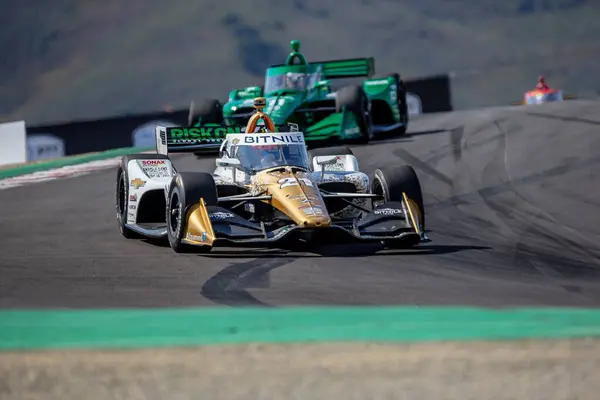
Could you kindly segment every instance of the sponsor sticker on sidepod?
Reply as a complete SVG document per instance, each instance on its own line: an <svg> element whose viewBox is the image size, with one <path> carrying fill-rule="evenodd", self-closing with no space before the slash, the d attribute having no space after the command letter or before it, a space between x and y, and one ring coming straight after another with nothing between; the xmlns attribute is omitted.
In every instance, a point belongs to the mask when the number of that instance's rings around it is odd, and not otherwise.
<svg viewBox="0 0 600 400"><path fill-rule="evenodd" d="M171 177L172 171L170 165L164 160L142 160L138 161L143 171L148 177L153 178L166 178Z"/></svg>

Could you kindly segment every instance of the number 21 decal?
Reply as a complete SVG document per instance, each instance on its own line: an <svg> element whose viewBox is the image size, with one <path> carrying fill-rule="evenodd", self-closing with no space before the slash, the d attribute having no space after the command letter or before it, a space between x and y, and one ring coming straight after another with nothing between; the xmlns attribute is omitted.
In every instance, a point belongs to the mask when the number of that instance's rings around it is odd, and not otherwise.
<svg viewBox="0 0 600 400"><path fill-rule="evenodd" d="M300 181L301 182L307 186L313 187L312 183L309 179L305 178L293 178L287 177L289 178L283 178L278 181L278 184L280 184L280 189L291 186L298 186Z"/></svg>

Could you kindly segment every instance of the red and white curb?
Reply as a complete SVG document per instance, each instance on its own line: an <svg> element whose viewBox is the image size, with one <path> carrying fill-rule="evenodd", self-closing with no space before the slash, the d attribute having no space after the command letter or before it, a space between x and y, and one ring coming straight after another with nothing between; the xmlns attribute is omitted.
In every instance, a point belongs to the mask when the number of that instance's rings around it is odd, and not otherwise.
<svg viewBox="0 0 600 400"><path fill-rule="evenodd" d="M121 159L121 156L108 159L95 161L52 169L44 171L40 171L33 173L0 180L0 190L22 186L37 183L80 176L92 173L98 171L118 166Z"/></svg>

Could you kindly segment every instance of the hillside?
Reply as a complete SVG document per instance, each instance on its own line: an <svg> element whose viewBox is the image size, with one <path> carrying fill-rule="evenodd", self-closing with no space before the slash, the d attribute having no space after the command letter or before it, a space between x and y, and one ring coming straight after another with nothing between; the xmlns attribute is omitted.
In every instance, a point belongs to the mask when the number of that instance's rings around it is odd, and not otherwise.
<svg viewBox="0 0 600 400"><path fill-rule="evenodd" d="M0 64L0 119L26 118L32 124L156 110L165 106L186 107L191 98L214 97L224 98L232 87L261 83L266 65L282 61L287 56L289 39L299 39L309 60L374 55L378 72L397 71L407 77L452 71L455 108L503 104L520 99L522 92L534 84L538 73L546 74L550 85L563 87L567 93L587 94L600 90L600 23L600 2L589 0L408 0L346 0L342 2L307 0L254 0L250 2L227 0L129 0L125 2L117 0L54 0L50 2L37 2L35 9L25 2L8 2L0 16L0 44L7 55Z"/></svg>

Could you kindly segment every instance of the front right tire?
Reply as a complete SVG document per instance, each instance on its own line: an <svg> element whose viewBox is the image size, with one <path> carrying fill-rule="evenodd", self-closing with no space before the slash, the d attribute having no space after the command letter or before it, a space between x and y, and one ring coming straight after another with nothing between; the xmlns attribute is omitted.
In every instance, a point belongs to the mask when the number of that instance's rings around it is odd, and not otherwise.
<svg viewBox="0 0 600 400"><path fill-rule="evenodd" d="M373 132L371 120L370 105L369 100L362 86L354 85L343 87L337 91L335 100L336 112L341 112L344 107L355 116L361 135L357 142L362 144L366 144L373 139Z"/></svg>
<svg viewBox="0 0 600 400"><path fill-rule="evenodd" d="M409 122L409 117L407 99L407 92L403 81L398 73L392 73L388 74L374 77L373 79L387 79L392 78L396 86L396 91L397 105L400 111L400 119L404 126L395 129L391 131L386 132L382 137L388 137L401 136L406 134L407 129Z"/></svg>
<svg viewBox="0 0 600 400"><path fill-rule="evenodd" d="M403 202L403 192L410 199L415 202L421 214L421 224L423 229L425 229L425 212L422 191L419 179L414 169L409 164L397 167L384 167L376 170L371 181L371 193L381 195L384 200L379 202L373 201L373 209L378 203L397 202ZM408 243L401 241L383 241L385 246L391 248L410 248L417 244L412 242Z"/></svg>

